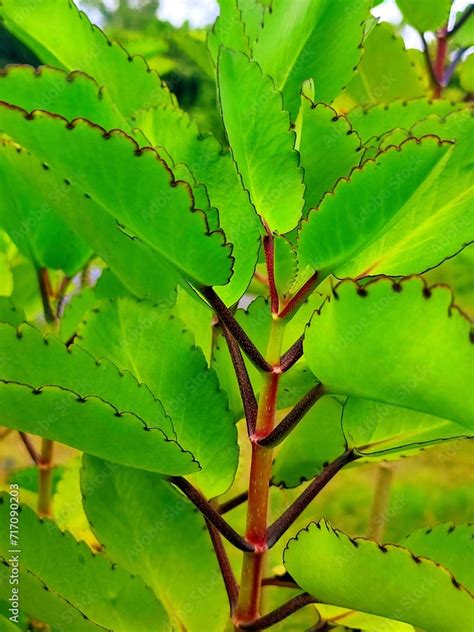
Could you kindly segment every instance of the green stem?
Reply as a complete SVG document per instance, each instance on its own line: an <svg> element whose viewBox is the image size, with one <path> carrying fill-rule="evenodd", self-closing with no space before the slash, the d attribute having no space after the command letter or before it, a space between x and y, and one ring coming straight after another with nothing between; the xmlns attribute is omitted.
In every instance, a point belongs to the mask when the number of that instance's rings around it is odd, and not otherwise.
<svg viewBox="0 0 474 632"><path fill-rule="evenodd" d="M261 590L267 547L267 522L269 491L272 467L273 451L258 445L257 440L268 435L274 427L276 402L281 371L279 366L284 328L284 323L274 315L266 356L266 362L275 367L274 371L263 373L264 381L259 400L258 411L255 433L251 436L252 450L247 517L246 540L255 547L255 553L244 553L240 590L234 621L236 625L253 621L259 617Z"/></svg>
<svg viewBox="0 0 474 632"><path fill-rule="evenodd" d="M380 542L383 538L387 521L391 487L393 476L393 466L389 463L382 463L377 466L376 483L374 497L368 532L368 537Z"/></svg>

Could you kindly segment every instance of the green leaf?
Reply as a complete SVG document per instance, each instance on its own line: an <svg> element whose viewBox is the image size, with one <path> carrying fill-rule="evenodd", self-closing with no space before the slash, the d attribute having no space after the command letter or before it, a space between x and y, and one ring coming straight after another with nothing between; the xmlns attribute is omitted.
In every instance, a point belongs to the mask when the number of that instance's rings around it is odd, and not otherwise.
<svg viewBox="0 0 474 632"><path fill-rule="evenodd" d="M462 585L472 592L474 588L474 572L471 554L474 535L474 525L470 524L458 525L447 523L428 528L418 529L407 536L401 543L419 556L427 557L437 563L441 564L451 572Z"/></svg>
<svg viewBox="0 0 474 632"><path fill-rule="evenodd" d="M37 577L28 571L19 571L19 584L21 588L21 608L37 620L49 622L51 632L64 632L64 622L67 622L67 632L111 632L110 628L105 628L86 618L83 613L51 589ZM12 565L0 555L0 597L7 601L11 594L11 587L8 583L12 572ZM15 630L28 628L14 628Z"/></svg>
<svg viewBox="0 0 474 632"><path fill-rule="evenodd" d="M454 34L452 37L453 42L458 46L462 48L468 48L474 45L474 17L471 15L464 23ZM463 14L462 10L456 14L455 24L457 23ZM470 7L466 7L467 10Z"/></svg>
<svg viewBox="0 0 474 632"><path fill-rule="evenodd" d="M300 257L302 262L322 271L322 276L332 273L340 277L359 277L378 274L398 276L422 272L459 251L470 240L473 229L472 222L466 215L472 184L464 175L468 159L463 150L432 136L420 140L408 140L399 148L391 146L375 160L354 171L349 180L340 181L331 196L326 196L317 211L311 214L300 230ZM460 174L455 187L446 180L448 168L451 176ZM452 229L462 224L463 231Z"/></svg>
<svg viewBox="0 0 474 632"><path fill-rule="evenodd" d="M416 0L397 0L398 5L406 22L407 22L420 32L435 31L447 25L451 7L452 0L434 0L427 4L421 3Z"/></svg>
<svg viewBox="0 0 474 632"><path fill-rule="evenodd" d="M128 296L132 294L120 281L110 268L105 268L98 280L94 289L97 299L112 298L123 296Z"/></svg>
<svg viewBox="0 0 474 632"><path fill-rule="evenodd" d="M22 629L16 625L10 620L0 615L0 621L1 627L4 632L17 632ZM5 573L5 577L7 575L6 571ZM1 570L0 574L3 574ZM5 584L7 583L5 580Z"/></svg>
<svg viewBox="0 0 474 632"><path fill-rule="evenodd" d="M203 135L194 121L184 111L170 107L164 107L143 111L137 118L137 125L142 129L153 146L164 148L171 157L175 164L185 163L198 183L204 184L209 195L211 205L218 209L220 224L230 242L233 244L234 272L228 285L218 289L218 293L226 303L231 304L237 301L245 291L253 275L260 245L260 221L252 206L230 155L212 135Z"/></svg>
<svg viewBox="0 0 474 632"><path fill-rule="evenodd" d="M444 632L454 628L460 632L470 632L474 613L474 601L466 589L458 584L444 568L429 560L415 558L408 549L393 545L380 546L376 542L360 538L352 539L343 533L335 530L325 520L311 525L288 544L284 557L286 569L303 589L317 596L318 601L407 622L431 632ZM442 603L442 607L432 607Z"/></svg>
<svg viewBox="0 0 474 632"><path fill-rule="evenodd" d="M362 288L348 279L336 286L333 296L313 318L305 337L305 356L313 373L333 394L350 395L408 408L451 420L472 429L474 404L474 398L469 379L472 356L469 322L452 302L452 296L448 288L439 286L428 289L421 278L416 277L397 282L382 278L367 284Z"/></svg>
<svg viewBox="0 0 474 632"><path fill-rule="evenodd" d="M130 57L126 50L119 44L110 42L100 29L92 25L86 15L78 10L70 0L3 0L0 10L0 15L6 28L40 58L44 63L67 70L81 70L93 77L101 85L106 86L112 100L123 116L128 117L141 108L172 102L173 98L156 73L150 69L142 57Z"/></svg>
<svg viewBox="0 0 474 632"><path fill-rule="evenodd" d="M0 110L0 128L56 171L57 176L86 193L114 219L125 234L136 236L189 278L206 285L220 285L228 282L231 271L230 251L221 232L208 230L205 211L196 209L191 191L187 184L175 180L171 170L153 149L139 150L133 140L118 130L106 133L81 118L70 125L62 118L38 111L26 119L24 110L4 105Z"/></svg>
<svg viewBox="0 0 474 632"><path fill-rule="evenodd" d="M86 118L107 129L118 127L127 130L131 129L129 124L116 108L110 98L109 93L87 74L76 70L68 72L59 68L44 66L37 68L25 65L12 65L4 68L0 74L0 100L19 106L28 111L40 109L59 114L69 120L81 117Z"/></svg>
<svg viewBox="0 0 474 632"><path fill-rule="evenodd" d="M139 628L158 631L171 629L163 606L139 577L131 577L125 570L115 567L102 555L95 555L85 543L76 541L69 533L60 531L53 521L48 519L40 519L28 506L22 506L19 521L19 530L21 538L20 568L26 573L31 573L51 590L82 612L94 622L107 628L111 627L115 632L132 632ZM8 495L4 494L1 497L0 513L2 517L0 535L0 553L5 559L10 556L9 515L10 508Z"/></svg>
<svg viewBox="0 0 474 632"><path fill-rule="evenodd" d="M308 367L307 363L302 359L290 371L283 375L280 381L280 386L277 401L277 414L282 418L289 408L293 406L311 389L317 384L317 380Z"/></svg>
<svg viewBox="0 0 474 632"><path fill-rule="evenodd" d="M13 290L13 275L8 255L4 252L0 252L0 296L5 297L10 296Z"/></svg>
<svg viewBox="0 0 474 632"><path fill-rule="evenodd" d="M108 358L99 362L76 344L68 347L52 334L44 336L31 325L23 324L18 329L0 322L0 342L5 361L0 372L0 377L6 380L27 384L36 389L48 385L60 386L73 391L81 397L97 396L121 411L133 412L145 421L148 426L159 426L168 436L173 437L174 433L171 421L166 415L162 405L152 394L148 388L139 384L136 378L128 372L121 373Z"/></svg>
<svg viewBox="0 0 474 632"><path fill-rule="evenodd" d="M239 7L244 25L244 30L249 40L250 50L253 46L260 34L262 27L264 15L264 5L258 1L260 0L237 0L238 7Z"/></svg>
<svg viewBox="0 0 474 632"><path fill-rule="evenodd" d="M465 248L455 257L449 259L440 266L428 272L424 277L430 285L433 283L445 283L451 287L457 304L468 314L472 316L474 313L474 288L472 282L472 271L474 267L474 244L471 244Z"/></svg>
<svg viewBox="0 0 474 632"><path fill-rule="evenodd" d="M364 52L354 77L347 87L342 102L346 104L346 109L356 105L367 106L382 103L388 103L397 99L410 99L425 96L425 90L423 82L408 55L401 37L397 35L393 27L385 21L376 25L370 30L363 43Z"/></svg>
<svg viewBox="0 0 474 632"><path fill-rule="evenodd" d="M433 114L444 116L451 112L465 107L464 103L453 103L447 100L439 99L432 101L423 97L406 101L399 100L386 104L381 104L366 108L360 106L353 109L346 115L352 125L360 135L364 144L374 137L379 137L391 130L397 128L403 128L408 130L419 121Z"/></svg>
<svg viewBox="0 0 474 632"><path fill-rule="evenodd" d="M326 620L335 624L340 621L344 621L345 629L354 629L360 632L415 632L413 626L405 623L369 614L354 611L329 605L318 604L317 609L321 616Z"/></svg>
<svg viewBox="0 0 474 632"><path fill-rule="evenodd" d="M152 392L163 404L172 421L178 440L191 448L203 469L192 477L197 485L210 497L216 496L227 490L233 480L238 458L236 432L224 393L219 388L217 377L208 367L202 351L195 346L193 336L172 310L161 309L148 302L139 302L132 298L125 297L115 300L103 301L95 312L89 314L86 326L80 328L79 344L97 358L110 358L120 369L131 371L138 381L146 384Z"/></svg>
<svg viewBox="0 0 474 632"><path fill-rule="evenodd" d="M344 405L335 398L328 396L319 400L285 441L275 457L272 484L288 487L295 487L319 474L324 466L348 449L352 449L362 457L353 465L396 459L411 455L431 445L474 435L474 427L471 431L461 425L412 410L354 397L349 397Z"/></svg>
<svg viewBox="0 0 474 632"><path fill-rule="evenodd" d="M294 148L294 134L290 130L290 123L287 113L282 109L281 96L275 89L272 80L263 74L258 64L251 60L244 54L221 48L218 65L218 88L223 118L231 149L243 182L258 213L274 232L285 233L295 227L300 217L303 206L304 189L298 155ZM235 99L235 85L239 85L239 100Z"/></svg>
<svg viewBox="0 0 474 632"><path fill-rule="evenodd" d="M2 405L2 424L7 427L45 437L110 460L136 467L148 469L167 475L184 474L196 471L198 464L189 452L185 452L174 439L170 439L158 428L145 426L145 422L133 413L119 413L113 406L94 396L86 397L82 399L74 392L57 386L45 386L35 391L30 385L0 380L0 401Z"/></svg>
<svg viewBox="0 0 474 632"><path fill-rule="evenodd" d="M220 8L220 13L208 35L207 43L214 65L217 65L219 52L221 46L235 50L249 53L249 41L246 35L241 12L238 6L238 0L218 0Z"/></svg>
<svg viewBox="0 0 474 632"><path fill-rule="evenodd" d="M74 233L55 210L54 206L57 201L56 192L50 192L49 198L37 206L34 202L36 196L32 189L30 179L25 179L21 173L14 168L18 160L14 153L22 150L8 142L0 144L1 159L4 164L0 177L0 222L22 254L33 262L35 266L63 270L68 276L72 276L83 267L92 254L88 245Z"/></svg>
<svg viewBox="0 0 474 632"><path fill-rule="evenodd" d="M4 361L0 370L2 385L2 403L10 409L5 411L5 425L52 438L113 460L116 449L118 462L167 473L167 458L171 467L181 469L185 473L197 470L188 452L184 454L175 441L174 429L160 402L155 399L147 387L139 385L129 372L121 374L108 360L97 361L86 352L75 345L68 348L54 336L43 337L36 329L25 323L16 330L8 324L0 324L0 339ZM49 401L51 406L64 406L56 413L56 408L49 410L43 400ZM68 415L74 407L75 423L71 426ZM29 406L37 410L37 417L27 411ZM21 401L19 409L15 410L14 403ZM31 391L42 394L37 397L31 395ZM98 410L95 418L93 410Z"/></svg>
<svg viewBox="0 0 474 632"><path fill-rule="evenodd" d="M346 448L345 440L341 428L342 403L334 397L326 396L319 400L307 414L285 441L277 453L273 469L272 484L287 487L295 487L317 475L329 462L344 452Z"/></svg>
<svg viewBox="0 0 474 632"><path fill-rule="evenodd" d="M67 297L68 299L60 319L60 337L62 341L66 343L73 339L80 323L83 319L88 310L92 308L97 300L95 292L95 288L88 287L84 287L77 292Z"/></svg>
<svg viewBox="0 0 474 632"><path fill-rule="evenodd" d="M0 160L5 173L15 181L22 179L21 186L24 190L24 181L28 183L28 199L32 207L50 209L50 213L64 218L68 225L104 259L130 291L141 298L151 298L172 304L175 299L175 288L179 281L177 272L159 255L144 243L137 239L133 239L118 226L116 220L104 208L69 180L65 182L53 168L45 168L43 162L25 150L19 152L13 143L0 144ZM29 318L36 316L40 309L40 298L37 290L36 272L31 264L23 263L13 269L14 287L12 297L15 302L25 308ZM0 186L11 188L10 181L0 178ZM3 187L2 192L7 193Z"/></svg>
<svg viewBox="0 0 474 632"><path fill-rule="evenodd" d="M39 290L37 272L32 262L19 254L12 262L11 269L13 280L13 289L10 297L14 305L24 311L26 316L26 320L34 321L39 315L43 316L43 307ZM54 277L55 271L50 271L50 279Z"/></svg>
<svg viewBox="0 0 474 632"><path fill-rule="evenodd" d="M52 504L55 522L60 529L69 531L77 540L83 540L91 546L97 546L97 542L90 529L88 521L83 508L80 480L81 457L75 457L66 462L56 486L52 500ZM38 474L36 470L36 478L38 478Z"/></svg>
<svg viewBox="0 0 474 632"><path fill-rule="evenodd" d="M81 478L85 509L99 541L104 544L109 557L132 573L138 573L155 592L167 609L174 629L205 630L212 632L221 632L228 618L228 606L220 573L203 518L177 490L158 476L128 468L116 468L103 461L88 456L83 459ZM110 512L110 507L122 507L121 512ZM99 486L96 481L104 481Z"/></svg>
<svg viewBox="0 0 474 632"><path fill-rule="evenodd" d="M353 168L360 164L361 154L361 142L359 137L345 117L336 113L332 108L322 103L317 104L303 95L300 108L301 130L298 136L301 162L304 172L304 183L306 187L305 200L305 210L316 207L325 193L332 190L339 178L348 176Z"/></svg>
<svg viewBox="0 0 474 632"><path fill-rule="evenodd" d="M399 458L419 449L451 439L457 439L469 436L474 436L474 426L470 429L458 424L410 409L387 405L379 402L349 397L345 403L342 419L343 430L346 438L348 448L353 448L361 455L384 459Z"/></svg>
<svg viewBox="0 0 474 632"><path fill-rule="evenodd" d="M263 28L254 47L254 57L260 64L264 72L274 79L276 88L283 93L285 106L294 119L298 111L301 86L306 79L314 79L316 88L316 100L328 103L332 102L352 78L354 70L361 56L360 44L363 33L363 22L368 18L372 2L368 0L359 0L348 7L344 0L300 0L296 3L288 0L274 0L271 13L265 15Z"/></svg>
<svg viewBox="0 0 474 632"><path fill-rule="evenodd" d="M9 297L5 297L1 296L0 299L0 322L7 323L16 327L26 320L26 317L22 309L16 307Z"/></svg>
<svg viewBox="0 0 474 632"><path fill-rule="evenodd" d="M474 92L474 55L472 54L465 59L459 68L459 80L462 87L466 92L470 93Z"/></svg>
<svg viewBox="0 0 474 632"><path fill-rule="evenodd" d="M197 295L189 293L181 288L178 288L176 303L173 308L173 312L185 325L187 329L191 331L195 340L196 345L201 349L208 363L210 363L213 341L214 332L212 323L213 315L209 308Z"/></svg>

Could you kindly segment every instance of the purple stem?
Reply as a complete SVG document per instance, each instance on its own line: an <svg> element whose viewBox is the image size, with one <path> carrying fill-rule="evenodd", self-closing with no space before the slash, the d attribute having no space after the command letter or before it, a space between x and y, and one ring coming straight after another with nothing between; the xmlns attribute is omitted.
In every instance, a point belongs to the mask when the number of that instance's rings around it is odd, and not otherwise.
<svg viewBox="0 0 474 632"><path fill-rule="evenodd" d="M307 393L303 397L277 426L265 437L257 441L258 445L268 448L273 448L283 441L296 426L316 402L325 395L325 390L322 384L317 384Z"/></svg>
<svg viewBox="0 0 474 632"><path fill-rule="evenodd" d="M227 540L237 548L245 552L254 552L254 547L250 544L232 528L210 504L199 491L184 478L179 476L172 476L167 479L182 491L185 495L205 517Z"/></svg>
<svg viewBox="0 0 474 632"><path fill-rule="evenodd" d="M233 498L219 505L218 511L222 515L230 511L248 500L248 491L245 491Z"/></svg>
<svg viewBox="0 0 474 632"><path fill-rule="evenodd" d="M226 590L229 602L230 612L230 616L232 616L238 599L239 588L230 563L228 556L226 552L219 531L206 519L206 523L214 549Z"/></svg>
<svg viewBox="0 0 474 632"><path fill-rule="evenodd" d="M273 611L268 614L261 617L255 621L248 623L244 623L240 624L239 629L251 631L258 631L267 629L275 625L288 617L300 609L317 601L314 597L307 593L301 593Z"/></svg>
<svg viewBox="0 0 474 632"><path fill-rule="evenodd" d="M304 284L293 297L286 305L279 314L279 318L284 318L292 314L307 297L311 294L313 290L316 286L318 281L318 274L316 271Z"/></svg>
<svg viewBox="0 0 474 632"><path fill-rule="evenodd" d="M222 324L228 329L239 345L256 367L266 372L272 372L273 368L264 358L237 321L232 313L226 306L211 287L201 287L201 292L214 310Z"/></svg>
<svg viewBox="0 0 474 632"><path fill-rule="evenodd" d="M474 5L472 2L465 10L463 14L457 22L449 32L447 32L446 37L450 37L458 31L474 12Z"/></svg>
<svg viewBox="0 0 474 632"><path fill-rule="evenodd" d="M350 462L359 458L352 450L348 450L337 458L324 468L320 475L315 478L308 486L288 508L268 529L267 534L267 544L270 549L287 530L307 507L318 494L343 467Z"/></svg>
<svg viewBox="0 0 474 632"><path fill-rule="evenodd" d="M258 406L248 373L240 348L235 339L224 324L222 327L233 365L238 384L246 420L248 435L250 436L254 433L256 425Z"/></svg>
<svg viewBox="0 0 474 632"><path fill-rule="evenodd" d="M19 435L24 445L33 461L35 465L39 465L41 461L40 457L33 445L30 439L26 433L19 431Z"/></svg>
<svg viewBox="0 0 474 632"><path fill-rule="evenodd" d="M302 357L303 353L303 347L304 333L298 339L288 350L281 358L280 363L280 368L283 373L287 371Z"/></svg>

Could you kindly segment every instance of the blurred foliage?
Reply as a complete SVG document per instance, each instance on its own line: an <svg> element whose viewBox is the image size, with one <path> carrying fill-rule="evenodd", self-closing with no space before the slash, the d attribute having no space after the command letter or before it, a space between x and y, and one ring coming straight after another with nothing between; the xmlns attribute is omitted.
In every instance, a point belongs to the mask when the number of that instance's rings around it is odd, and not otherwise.
<svg viewBox="0 0 474 632"><path fill-rule="evenodd" d="M101 0L84 0L81 4L84 8L88 8L98 10L104 23L110 28L138 30L145 28L150 20L154 20L159 6L159 0L137 0L130 2L130 0L116 0L112 3Z"/></svg>
<svg viewBox="0 0 474 632"><path fill-rule="evenodd" d="M101 0L86 0L81 3L85 9L94 9L102 15L104 29L111 38L118 41L133 55L139 55L145 58L150 67L157 71L178 99L179 104L194 117L203 131L212 131L220 140L225 138L216 103L214 73L206 46L207 29L192 29L186 22L182 27L178 28L157 18L159 0L118 0L112 8Z"/></svg>
<svg viewBox="0 0 474 632"><path fill-rule="evenodd" d="M206 44L207 30L193 30L186 24L179 28L175 28L171 24L157 20L150 20L142 30L111 27L105 29L111 38L118 41L133 55L140 55L145 58L150 67L156 70L176 96L181 107L190 113L203 131L211 131L221 140L225 138L217 107L214 74Z"/></svg>

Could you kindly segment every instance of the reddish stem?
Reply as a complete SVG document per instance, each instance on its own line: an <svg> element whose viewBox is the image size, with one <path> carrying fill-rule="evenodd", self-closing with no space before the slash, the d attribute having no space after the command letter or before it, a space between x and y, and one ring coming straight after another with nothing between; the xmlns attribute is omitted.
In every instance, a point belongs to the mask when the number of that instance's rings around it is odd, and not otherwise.
<svg viewBox="0 0 474 632"><path fill-rule="evenodd" d="M437 41L436 57L433 70L436 80L436 84L434 90L434 98L440 98L441 96L444 85L444 73L447 54L448 46L447 33L447 29L445 27L436 33Z"/></svg>
<svg viewBox="0 0 474 632"><path fill-rule="evenodd" d="M277 393L280 373L273 373L266 376L266 380L259 403L259 415L255 433L252 438L252 454L248 503L248 513L246 539L258 549L266 550L266 536L267 532L266 523L268 504L268 493L272 464L272 451L262 447L257 442L260 437L264 437L271 433L274 423Z"/></svg>
<svg viewBox="0 0 474 632"><path fill-rule="evenodd" d="M298 291L283 308L279 314L279 317L283 319L293 314L297 309L307 298L312 292L317 284L318 280L318 274L316 271L304 284Z"/></svg>
<svg viewBox="0 0 474 632"><path fill-rule="evenodd" d="M31 458L36 465L40 465L40 457L32 443L30 439L26 433L19 431L19 435L23 443Z"/></svg>
<svg viewBox="0 0 474 632"><path fill-rule="evenodd" d="M62 318L63 310L65 302L67 290L71 281L71 277L64 275L57 292L56 314L56 318Z"/></svg>
<svg viewBox="0 0 474 632"><path fill-rule="evenodd" d="M269 487L271 476L273 455L272 450L261 447L255 442L260 437L264 437L272 431L274 425L276 402L279 380L281 373L279 368L271 373L265 374L259 401L256 429L252 438L252 455L249 488L246 539L254 548L254 553L244 555L240 592L234 622L237 626L243 623L248 623L255 620L259 617L259 611L261 591L267 545L267 520ZM278 366L279 362L283 331L282 322L278 318L273 321L267 352L267 362L274 366Z"/></svg>
<svg viewBox="0 0 474 632"><path fill-rule="evenodd" d="M40 460L38 465L39 469L39 483L38 506L38 515L52 517L52 486L53 464L54 441L44 438L43 437Z"/></svg>
<svg viewBox="0 0 474 632"><path fill-rule="evenodd" d="M268 283L270 294L271 314L278 314L279 308L279 298L275 280L275 259L274 238L272 234L268 233L263 240L264 251L268 278Z"/></svg>

